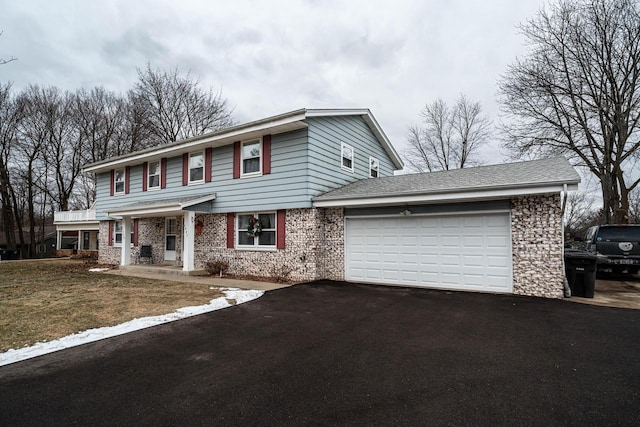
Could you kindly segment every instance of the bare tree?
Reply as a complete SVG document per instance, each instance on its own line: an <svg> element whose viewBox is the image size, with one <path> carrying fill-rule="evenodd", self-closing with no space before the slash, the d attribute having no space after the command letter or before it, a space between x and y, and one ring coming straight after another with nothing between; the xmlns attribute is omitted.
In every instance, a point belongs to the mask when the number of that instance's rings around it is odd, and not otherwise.
<svg viewBox="0 0 640 427"><path fill-rule="evenodd" d="M142 108L145 125L154 138L152 145L156 145L184 139L230 126L233 122L227 100L223 98L221 92L214 93L212 89L206 91L201 89L198 80L192 79L189 73L181 75L178 69L168 72L153 70L149 64L145 70L138 70L139 80L132 91L131 96L132 105Z"/></svg>
<svg viewBox="0 0 640 427"><path fill-rule="evenodd" d="M629 194L640 182L638 171L639 149L638 127L640 120L640 13L637 0L560 0L525 23L520 28L530 47L528 54L511 65L499 83L500 96L505 117L503 126L507 139L506 145L516 157L523 155L545 156L551 154L564 154L570 156L576 164L588 168L600 181L603 200L604 221L624 223L629 221Z"/></svg>
<svg viewBox="0 0 640 427"><path fill-rule="evenodd" d="M16 249L14 213L12 198L12 189L10 179L9 168L12 144L15 143L17 125L20 120L20 111L11 92L11 84L8 83L4 85L0 85L0 195L2 223L8 249Z"/></svg>
<svg viewBox="0 0 640 427"><path fill-rule="evenodd" d="M480 102L471 102L462 94L452 109L441 99L437 99L432 103L425 106L420 115L422 119L422 126L409 126L408 135L409 148L403 155L412 169L421 172L462 168L479 163L478 152L480 147L487 142L490 135L491 122L482 114Z"/></svg>
<svg viewBox="0 0 640 427"><path fill-rule="evenodd" d="M594 197L590 192L580 191L575 191L568 193L564 213L565 235L570 239L582 235L587 228L591 225L593 218L598 216L599 212L595 205Z"/></svg>
<svg viewBox="0 0 640 427"><path fill-rule="evenodd" d="M9 59L5 60L5 59L0 57L0 65L3 65L16 60L18 59L14 57L12 57ZM4 31L0 31L0 37L2 36L3 32Z"/></svg>
<svg viewBox="0 0 640 427"><path fill-rule="evenodd" d="M45 102L46 92L38 86L32 85L20 94L17 101L24 112L24 116L18 125L18 131L13 160L14 181L20 186L20 191L14 191L13 195L14 201L14 209L23 211L15 214L19 224L23 224L22 217L26 211L30 236L28 257L34 257L36 214L37 210L36 201L36 196L45 186L46 179L45 170L45 160L44 149L49 138L48 120ZM21 246L24 247L24 242L21 236Z"/></svg>
<svg viewBox="0 0 640 427"><path fill-rule="evenodd" d="M640 224L640 188L636 187L629 195L630 213L629 211L630 222Z"/></svg>
<svg viewBox="0 0 640 427"><path fill-rule="evenodd" d="M38 104L39 108L43 109L43 116L46 120L47 140L44 149L46 154L45 161L46 181L42 190L47 195L54 201L57 209L63 211L69 209L69 201L73 194L76 180L84 163L83 156L82 136L77 130L74 120L74 112L75 96L67 92L61 93L55 86L42 91ZM47 203L43 200L43 205Z"/></svg>

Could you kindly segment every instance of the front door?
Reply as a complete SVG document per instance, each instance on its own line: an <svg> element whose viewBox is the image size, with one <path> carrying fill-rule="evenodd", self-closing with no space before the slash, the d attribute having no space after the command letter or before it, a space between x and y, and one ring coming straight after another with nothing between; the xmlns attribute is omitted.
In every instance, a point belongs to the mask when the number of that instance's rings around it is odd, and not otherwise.
<svg viewBox="0 0 640 427"><path fill-rule="evenodd" d="M165 261L176 261L176 240L177 222L175 217L171 218L166 218L165 227Z"/></svg>

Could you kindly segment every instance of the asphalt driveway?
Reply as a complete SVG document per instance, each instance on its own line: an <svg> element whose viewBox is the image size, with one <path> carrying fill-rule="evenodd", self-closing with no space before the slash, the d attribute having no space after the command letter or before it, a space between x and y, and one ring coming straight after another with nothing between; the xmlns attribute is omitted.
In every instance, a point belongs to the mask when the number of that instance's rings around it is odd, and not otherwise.
<svg viewBox="0 0 640 427"><path fill-rule="evenodd" d="M640 425L640 311L533 298L319 282L269 292L261 298L245 304L70 349L0 368L0 425L329 425L446 425L551 425Z"/></svg>

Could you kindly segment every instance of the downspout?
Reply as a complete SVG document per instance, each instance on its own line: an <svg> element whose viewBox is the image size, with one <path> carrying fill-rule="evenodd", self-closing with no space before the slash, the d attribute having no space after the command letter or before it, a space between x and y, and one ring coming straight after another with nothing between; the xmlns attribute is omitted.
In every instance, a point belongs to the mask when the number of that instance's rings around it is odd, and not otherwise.
<svg viewBox="0 0 640 427"><path fill-rule="evenodd" d="M563 184L563 190L562 194L563 198L561 210L561 229L562 239L561 238L562 245L562 265L564 292L564 296L567 298L571 297L571 291L566 275L566 270L564 253L565 249L565 231L564 216L566 207L568 192L568 188L567 184Z"/></svg>

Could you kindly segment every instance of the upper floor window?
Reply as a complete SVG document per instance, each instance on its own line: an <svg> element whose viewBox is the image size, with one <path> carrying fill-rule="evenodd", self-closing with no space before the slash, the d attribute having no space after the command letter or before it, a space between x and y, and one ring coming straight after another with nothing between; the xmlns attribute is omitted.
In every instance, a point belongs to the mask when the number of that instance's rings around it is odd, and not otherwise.
<svg viewBox="0 0 640 427"><path fill-rule="evenodd" d="M148 188L153 189L160 188L160 179L161 169L160 160L155 162L149 162L148 167Z"/></svg>
<svg viewBox="0 0 640 427"><path fill-rule="evenodd" d="M196 153L191 153L189 156L189 183L195 183L204 181L204 152L198 152Z"/></svg>
<svg viewBox="0 0 640 427"><path fill-rule="evenodd" d="M369 157L369 176L373 178L375 178L379 176L379 163L378 159L371 157Z"/></svg>
<svg viewBox="0 0 640 427"><path fill-rule="evenodd" d="M341 148L341 165L342 169L352 172L354 171L354 148L347 144L342 143Z"/></svg>
<svg viewBox="0 0 640 427"><path fill-rule="evenodd" d="M114 177L114 184L115 192L116 194L125 193L125 169L118 169L120 170L115 170Z"/></svg>
<svg viewBox="0 0 640 427"><path fill-rule="evenodd" d="M276 216L275 212L270 212L266 213L259 213L241 214L237 215L237 243L238 247L272 248L276 248ZM249 227L253 226L255 230L256 224L258 233L249 233Z"/></svg>
<svg viewBox="0 0 640 427"><path fill-rule="evenodd" d="M243 142L241 151L242 155L241 163L242 167L241 175L255 175L261 173L261 140L253 140L249 141Z"/></svg>

